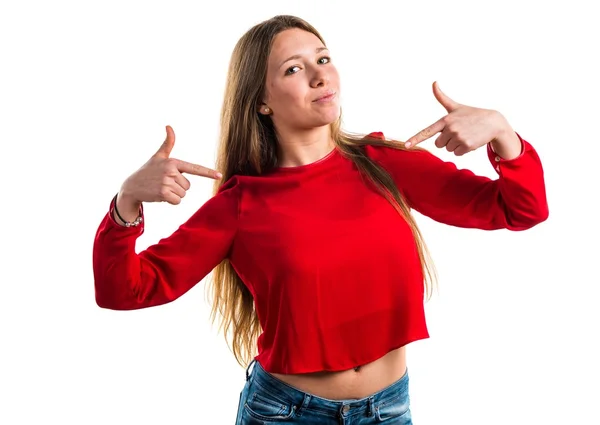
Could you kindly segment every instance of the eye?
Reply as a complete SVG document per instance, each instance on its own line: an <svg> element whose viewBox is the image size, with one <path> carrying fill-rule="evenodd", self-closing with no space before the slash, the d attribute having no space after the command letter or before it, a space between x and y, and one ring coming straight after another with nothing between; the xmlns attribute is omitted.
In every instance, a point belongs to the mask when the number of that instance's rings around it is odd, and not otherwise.
<svg viewBox="0 0 600 425"><path fill-rule="evenodd" d="M290 75L296 73L301 68L298 66L292 66L285 71L285 75ZM328 56L324 56L320 58L317 61L318 64L323 65L331 62L331 58Z"/></svg>
<svg viewBox="0 0 600 425"><path fill-rule="evenodd" d="M296 71L293 70L297 68L299 69L299 67L297 66L293 66L289 68L288 68L285 73L285 75L290 75L296 72Z"/></svg>

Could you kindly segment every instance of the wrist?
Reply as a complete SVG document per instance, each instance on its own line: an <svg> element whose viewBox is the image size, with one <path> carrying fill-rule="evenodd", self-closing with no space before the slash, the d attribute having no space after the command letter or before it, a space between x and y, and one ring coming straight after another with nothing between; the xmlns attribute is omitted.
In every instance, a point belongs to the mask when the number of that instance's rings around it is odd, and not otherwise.
<svg viewBox="0 0 600 425"><path fill-rule="evenodd" d="M492 149L497 155L506 160L510 160L516 158L521 154L522 148L522 144L520 139L516 133L506 121L504 125L501 126L496 136L490 143Z"/></svg>
<svg viewBox="0 0 600 425"><path fill-rule="evenodd" d="M117 199L119 200L123 200L125 202L129 205L137 204L140 205L143 203L135 197L133 192L130 188L127 181L125 181L119 190Z"/></svg>
<svg viewBox="0 0 600 425"><path fill-rule="evenodd" d="M113 217L120 225L128 227L132 226L136 226L140 224L142 220L141 218L142 214L142 203L134 198L125 188L125 190L121 189L115 196L113 211Z"/></svg>

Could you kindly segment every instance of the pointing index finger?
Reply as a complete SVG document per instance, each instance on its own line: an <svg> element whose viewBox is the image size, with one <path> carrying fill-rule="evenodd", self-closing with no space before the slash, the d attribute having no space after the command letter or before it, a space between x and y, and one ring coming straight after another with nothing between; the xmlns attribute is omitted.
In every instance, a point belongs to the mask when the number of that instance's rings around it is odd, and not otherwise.
<svg viewBox="0 0 600 425"><path fill-rule="evenodd" d="M220 179L222 176L222 174L212 169L199 165L180 160L177 160L177 168L180 172L216 179Z"/></svg>
<svg viewBox="0 0 600 425"><path fill-rule="evenodd" d="M437 133L441 132L445 126L443 119L445 118L441 118L441 119L437 121L433 124L424 129L418 133L411 137L405 142L404 146L408 148L409 147L414 146L430 138Z"/></svg>

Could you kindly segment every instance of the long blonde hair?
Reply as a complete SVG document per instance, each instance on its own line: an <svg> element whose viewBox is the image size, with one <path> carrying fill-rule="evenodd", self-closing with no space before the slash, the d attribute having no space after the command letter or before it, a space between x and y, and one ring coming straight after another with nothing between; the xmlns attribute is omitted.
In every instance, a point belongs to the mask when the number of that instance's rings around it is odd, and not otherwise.
<svg viewBox="0 0 600 425"><path fill-rule="evenodd" d="M214 189L215 194L224 182L235 175L260 175L277 164L277 142L271 118L257 113L265 88L268 56L275 36L286 29L298 28L312 33L325 43L318 31L307 22L294 16L280 15L255 25L242 36L234 48L229 66L221 115L221 128L216 167L223 175L222 179L216 181ZM240 366L247 366L256 353L256 341L262 330L254 306L254 299L227 259L213 270L212 278L207 287L213 289L211 317L213 324L218 311L222 319L218 331L223 330L228 345ZM341 130L341 117L331 125L331 133L338 149L347 157L352 160L367 179L374 184L408 222L416 241L424 276L427 299L431 298L431 290L436 274L429 253L408 206L388 173L365 154L363 146L367 144L388 146L398 149L404 149L399 142L360 135L354 135Z"/></svg>

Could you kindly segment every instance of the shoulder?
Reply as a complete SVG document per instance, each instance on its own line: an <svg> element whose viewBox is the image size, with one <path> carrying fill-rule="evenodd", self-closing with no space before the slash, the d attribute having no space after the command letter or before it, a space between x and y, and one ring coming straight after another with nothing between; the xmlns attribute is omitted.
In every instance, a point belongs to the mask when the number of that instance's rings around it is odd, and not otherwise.
<svg viewBox="0 0 600 425"><path fill-rule="evenodd" d="M221 184L213 195L208 198L205 202L201 204L188 220L182 227L184 229L196 231L204 229L213 232L217 232L233 230L237 228L239 216L239 205L240 201L239 188L239 183L237 177L232 177Z"/></svg>
<svg viewBox="0 0 600 425"><path fill-rule="evenodd" d="M367 134L364 139L364 147L366 155L373 160L377 162L385 168L396 168L400 166L409 168L414 165L439 161L439 159L426 149L420 147L416 147L409 149L404 148L403 143L396 140L387 139L383 132L378 131Z"/></svg>
<svg viewBox="0 0 600 425"><path fill-rule="evenodd" d="M235 194L239 194L241 187L241 179L239 175L234 175L228 179L221 184L218 189L216 195L226 194L230 196Z"/></svg>
<svg viewBox="0 0 600 425"><path fill-rule="evenodd" d="M222 183L211 198L203 205L201 209L214 211L215 214L233 214L237 215L241 194L241 185L240 178L235 175Z"/></svg>

